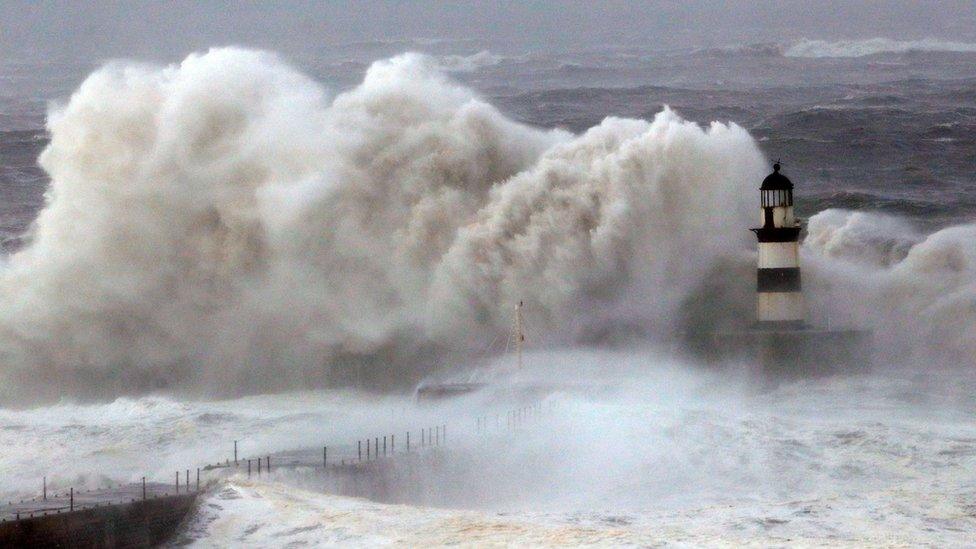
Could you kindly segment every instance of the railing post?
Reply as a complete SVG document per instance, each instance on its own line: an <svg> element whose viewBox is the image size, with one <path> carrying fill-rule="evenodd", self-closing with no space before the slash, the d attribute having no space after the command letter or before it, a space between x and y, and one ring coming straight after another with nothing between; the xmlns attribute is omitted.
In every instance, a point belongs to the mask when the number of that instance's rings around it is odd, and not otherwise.
<svg viewBox="0 0 976 549"><path fill-rule="evenodd" d="M69 505L69 510L73 512L73 487L70 488Z"/></svg>
<svg viewBox="0 0 976 549"><path fill-rule="evenodd" d="M146 479L143 475L142 479L142 498L145 502L146 498Z"/></svg>

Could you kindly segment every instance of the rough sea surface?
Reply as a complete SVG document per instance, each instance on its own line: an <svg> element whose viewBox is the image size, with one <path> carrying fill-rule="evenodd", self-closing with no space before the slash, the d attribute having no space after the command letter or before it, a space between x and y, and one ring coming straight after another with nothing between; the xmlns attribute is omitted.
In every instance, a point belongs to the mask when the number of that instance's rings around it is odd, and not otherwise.
<svg viewBox="0 0 976 549"><path fill-rule="evenodd" d="M353 393L323 392L253 397L217 402L180 402L162 397L122 399L106 404L67 404L26 411L1 413L5 498L33 497L38 477L47 473L49 490L93 488L148 478L166 480L177 470L231 457L231 432L240 437L241 457L267 454L279 449L347 444L361 437L445 421L451 438L447 475L430 477L430 492L423 502L394 504L326 494L316 489L319 472L276 471L270 478L239 474L214 486L175 542L203 547L312 545L482 545L727 546L749 545L968 546L976 523L976 427L974 423L976 378L902 373L800 382L765 391L638 355L581 353L577 356L530 354L528 366L540 361L564 369L601 360L630 361L654 373L633 377L611 396L550 395L542 404L556 409L517 434L478 435L474 417L497 409L476 398L438 406L418 406L409 399L371 397Z"/></svg>
<svg viewBox="0 0 976 549"><path fill-rule="evenodd" d="M34 497L45 474L52 489L104 486L146 477L168 479L174 471L228 458L233 438L251 455L323 444L447 421L458 436L453 459L483 467L457 481L472 498L454 494L420 504L390 504L325 494L292 479L235 477L210 492L176 541L206 547L351 545L568 545L644 546L837 545L963 547L976 544L976 384L970 364L889 368L879 363L874 373L759 388L737 378L670 361L655 351L639 348L611 352L586 350L530 354L526 362L555 369L547 374L597 383L603 365L628 363L631 376L609 395L552 394L560 413L518 441L505 442L499 463L481 463L473 423L477 415L498 410L497 404L473 399L432 407L419 406L409 397L326 390L210 401L165 395L121 397L110 402L86 403L72 400L28 410L0 409L0 499ZM428 51L447 72L513 119L535 126L582 132L609 116L650 119L666 104L687 120L735 122L748 130L768 157L780 159L795 185L802 218L833 208L889 215L912 243L937 230L974 221L976 204L976 46L968 43L883 40L750 45L706 50L656 51L650 48L609 48L556 54L522 54L494 44L363 43L292 63L333 90L353 88L373 60L409 50ZM36 160L50 139L44 123L50 102L63 104L97 63L0 58L0 261L30 243L30 226L45 203L48 179ZM901 259L897 242L878 245ZM943 262L952 267L967 261L954 255Z"/></svg>

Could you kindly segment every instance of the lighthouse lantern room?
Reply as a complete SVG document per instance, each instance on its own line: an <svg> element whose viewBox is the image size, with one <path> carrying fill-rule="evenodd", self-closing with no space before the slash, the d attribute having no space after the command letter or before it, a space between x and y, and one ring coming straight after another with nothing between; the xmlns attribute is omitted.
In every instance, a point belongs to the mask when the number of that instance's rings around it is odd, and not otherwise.
<svg viewBox="0 0 976 549"><path fill-rule="evenodd" d="M773 166L773 172L763 180L761 188L761 227L752 229L758 238L757 303L757 327L763 329L804 328L804 309L799 264L798 241L801 227L794 215L792 182L780 172L781 167L778 161Z"/></svg>

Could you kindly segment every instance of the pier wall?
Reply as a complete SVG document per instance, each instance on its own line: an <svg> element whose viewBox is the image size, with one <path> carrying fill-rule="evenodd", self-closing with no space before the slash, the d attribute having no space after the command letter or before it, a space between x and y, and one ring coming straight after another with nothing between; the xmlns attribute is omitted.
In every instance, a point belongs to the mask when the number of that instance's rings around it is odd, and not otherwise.
<svg viewBox="0 0 976 549"><path fill-rule="evenodd" d="M176 531L179 525L192 509L196 498L196 494L188 494L69 512L48 515L0 523L0 547L75 548L110 548L151 547L163 542Z"/></svg>

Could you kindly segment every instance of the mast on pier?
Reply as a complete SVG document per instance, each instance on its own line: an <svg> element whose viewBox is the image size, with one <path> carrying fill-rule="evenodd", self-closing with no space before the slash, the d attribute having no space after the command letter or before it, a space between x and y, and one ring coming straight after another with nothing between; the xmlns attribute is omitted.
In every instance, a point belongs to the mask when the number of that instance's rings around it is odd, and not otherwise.
<svg viewBox="0 0 976 549"><path fill-rule="evenodd" d="M522 312L523 302L520 300L516 307L513 329L513 334L515 342L517 357L517 367L520 371L523 365L522 352L523 343L525 339L523 329L523 321Z"/></svg>

